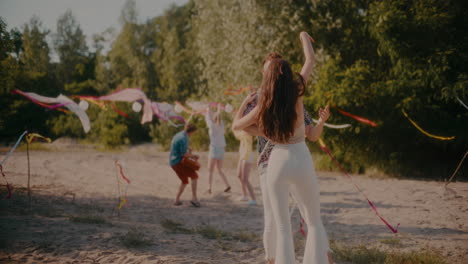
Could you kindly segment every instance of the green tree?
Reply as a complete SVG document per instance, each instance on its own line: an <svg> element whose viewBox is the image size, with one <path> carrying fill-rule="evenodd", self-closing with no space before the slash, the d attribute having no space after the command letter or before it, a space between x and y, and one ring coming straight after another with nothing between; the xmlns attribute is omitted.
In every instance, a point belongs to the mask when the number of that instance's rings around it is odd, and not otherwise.
<svg viewBox="0 0 468 264"><path fill-rule="evenodd" d="M89 72L87 72L88 54L88 48L86 44L85 36L78 22L74 16L71 10L67 10L57 21L57 32L55 35L54 41L55 49L59 57L60 61L57 66L57 73L58 79L62 85L76 81L83 81L89 78ZM94 73L94 67L90 70Z"/></svg>
<svg viewBox="0 0 468 264"><path fill-rule="evenodd" d="M455 99L455 94L466 99L466 89L462 88L466 80L466 62L467 52L461 43L466 40L466 29L462 26L464 19L460 1L448 1L444 2L425 0L403 1L348 1L343 3L325 1L319 1L311 19L318 42L329 55L329 59L320 69L318 81L314 88L314 93L306 99L310 108L318 104L324 104L329 100L344 109L376 121L379 125L376 129L358 122L353 123L353 130L335 131L327 130L325 137L337 152L340 159L356 170L362 170L366 167L375 166L389 173L413 175L429 175L446 176L466 149L467 144L466 125L463 120L467 115ZM413 118L427 130L435 134L456 136L455 141L440 141L427 137L416 130L402 114L402 108ZM353 121L335 112L330 122L340 123ZM438 166L427 166L428 162Z"/></svg>
<svg viewBox="0 0 468 264"><path fill-rule="evenodd" d="M23 31L22 38L23 51L19 57L25 68L29 70L34 71L45 73L49 71L49 63L50 59L49 54L49 49L46 38L50 31L42 28L42 23L37 16L33 16L30 20L29 24L26 24Z"/></svg>
<svg viewBox="0 0 468 264"><path fill-rule="evenodd" d="M151 60L154 65L156 73L158 77L158 82L155 90L155 94L158 100L183 101L192 95L199 95L204 86L199 80L199 72L196 65L199 59L194 41L194 36L191 18L194 11L194 6L192 1L181 7L173 6L170 8L161 16L154 19L151 24L154 34L154 39L155 45Z"/></svg>

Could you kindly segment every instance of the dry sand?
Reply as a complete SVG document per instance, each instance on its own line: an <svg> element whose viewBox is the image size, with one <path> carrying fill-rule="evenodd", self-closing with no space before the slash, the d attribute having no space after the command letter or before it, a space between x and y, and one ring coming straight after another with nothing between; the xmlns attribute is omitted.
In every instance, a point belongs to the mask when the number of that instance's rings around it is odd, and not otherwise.
<svg viewBox="0 0 468 264"><path fill-rule="evenodd" d="M240 186L235 173L236 153L228 153L225 163L225 171L233 188L231 193L223 193L224 186L216 174L213 195L206 194L207 184L207 171L205 165L200 172L199 190L202 208L189 207L190 191L188 187L183 196L184 204L178 208L172 205L179 180L168 165L168 153L158 152L153 145L134 147L125 152L101 152L94 150L73 148L57 151L34 151L30 152L31 166L32 203L30 211L22 188L27 186L26 152L18 151L5 163L4 170L8 180L15 188L12 199L0 201L0 263L228 263L264 263L264 253L261 240L263 217L260 188L256 169L252 170L251 177L259 202L258 206L250 206L238 201L240 194ZM344 245L356 245L361 244L389 250L416 250L428 248L448 257L449 263L468 263L468 183L452 183L448 192L440 182L355 177L355 181L361 186L383 215L391 224L402 223L396 236L377 218L361 195L354 188L350 181L338 173L318 172L320 181L322 217L330 238ZM225 238L209 239L198 233L185 234L169 232L160 225L166 218L179 223L188 228L210 227L234 234L248 236L245 242ZM116 202L117 191L115 159L119 160L125 165L126 175L131 181L128 191L129 207L124 207L117 217ZM87 224L70 221L70 217L96 215L108 222L101 224ZM147 245L131 248L122 243L133 233L138 240L147 241ZM293 228L298 237L299 217L296 209L293 219ZM396 238L399 245L387 245L388 238ZM201 153L202 164L206 165L206 153ZM6 195L3 186L0 195Z"/></svg>

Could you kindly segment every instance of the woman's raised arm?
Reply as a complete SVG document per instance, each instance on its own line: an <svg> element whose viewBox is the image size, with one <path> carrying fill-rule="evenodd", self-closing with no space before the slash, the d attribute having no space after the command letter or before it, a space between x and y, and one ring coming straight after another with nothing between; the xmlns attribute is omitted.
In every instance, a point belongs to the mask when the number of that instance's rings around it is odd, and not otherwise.
<svg viewBox="0 0 468 264"><path fill-rule="evenodd" d="M300 35L300 39L302 44L305 57L305 61L300 73L306 84L314 67L316 62L314 48L313 50L312 44L313 40L307 32L301 32Z"/></svg>
<svg viewBox="0 0 468 264"><path fill-rule="evenodd" d="M242 130L256 123L257 119L258 111L258 106L257 106L250 112L244 116L242 116L246 108L246 106L256 98L256 93L252 93L243 101L236 114L234 120L232 124L232 129L237 130Z"/></svg>

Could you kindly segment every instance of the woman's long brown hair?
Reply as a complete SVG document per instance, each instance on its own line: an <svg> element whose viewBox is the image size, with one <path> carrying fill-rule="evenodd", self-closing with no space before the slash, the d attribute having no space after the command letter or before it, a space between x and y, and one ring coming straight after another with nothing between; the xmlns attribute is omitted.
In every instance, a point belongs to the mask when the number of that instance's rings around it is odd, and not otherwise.
<svg viewBox="0 0 468 264"><path fill-rule="evenodd" d="M272 59L263 75L259 105L259 127L266 137L278 143L286 143L294 133L295 126L297 118L296 108L296 104L298 97L303 95L305 83L302 77L299 73L296 80L288 62L282 59Z"/></svg>

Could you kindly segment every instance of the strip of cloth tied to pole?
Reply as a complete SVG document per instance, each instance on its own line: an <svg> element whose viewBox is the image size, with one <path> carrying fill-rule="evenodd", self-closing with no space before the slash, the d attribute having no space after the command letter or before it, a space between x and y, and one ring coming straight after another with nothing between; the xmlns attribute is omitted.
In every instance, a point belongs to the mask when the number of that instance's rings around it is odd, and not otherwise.
<svg viewBox="0 0 468 264"><path fill-rule="evenodd" d="M5 156L0 163L0 173L2 174L4 181L5 179L7 191L8 193L5 199L10 199L12 195L12 186L8 181L3 171L3 167L7 160L14 152L20 143L24 136L28 134L28 131L24 131L19 137L13 146L10 150Z"/></svg>
<svg viewBox="0 0 468 264"><path fill-rule="evenodd" d="M124 166L122 164L119 160L115 160L116 170L117 189L118 193L118 204L117 208L119 213L121 209L122 209L124 205L128 207L129 207L129 205L127 195L128 188L131 182L130 181L125 174L124 170ZM122 186L125 185L125 187Z"/></svg>

